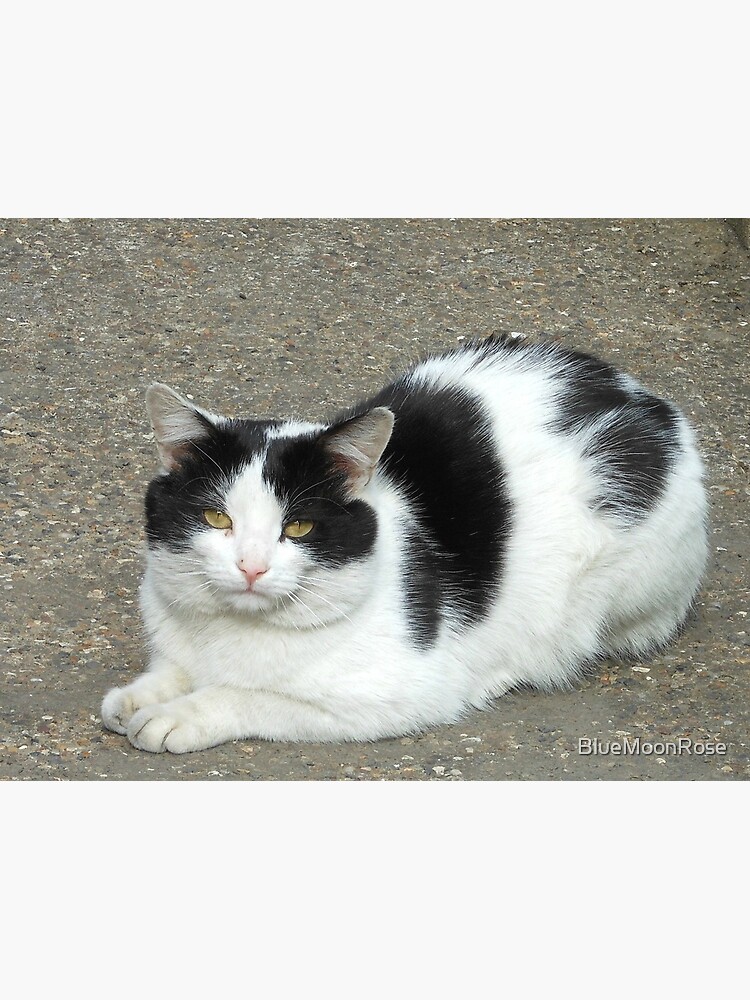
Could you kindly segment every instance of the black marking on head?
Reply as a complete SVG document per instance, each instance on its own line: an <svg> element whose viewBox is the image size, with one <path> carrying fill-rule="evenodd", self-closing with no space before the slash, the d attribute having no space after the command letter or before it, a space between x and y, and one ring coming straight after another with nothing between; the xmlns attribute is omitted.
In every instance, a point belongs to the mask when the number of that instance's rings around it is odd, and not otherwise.
<svg viewBox="0 0 750 1000"><path fill-rule="evenodd" d="M325 566L339 566L351 561L364 558L372 551L377 535L377 518L371 507L361 500L351 497L346 473L336 467L323 442L324 433L313 432L296 438L279 438L270 442L263 474L265 480L284 504L286 520L311 520L315 526L309 534L298 540L287 539L284 543L304 545L316 561Z"/></svg>
<svg viewBox="0 0 750 1000"><path fill-rule="evenodd" d="M207 422L206 436L181 446L179 461L168 474L157 476L148 486L145 504L147 542L152 549L162 545L175 551L182 551L190 547L190 538L198 530L206 527L201 513L208 507L221 507L228 488L235 477L265 446L265 431L275 422L263 421L238 420L223 422L219 427Z"/></svg>
<svg viewBox="0 0 750 1000"><path fill-rule="evenodd" d="M638 520L652 510L660 498L680 447L677 411L671 404L626 379L609 364L591 356L558 348L557 353L565 362L560 372L561 388L558 397L559 414L552 428L564 434L595 429L585 446L584 455L596 462L602 488L593 499L594 508L603 512L632 520Z"/></svg>

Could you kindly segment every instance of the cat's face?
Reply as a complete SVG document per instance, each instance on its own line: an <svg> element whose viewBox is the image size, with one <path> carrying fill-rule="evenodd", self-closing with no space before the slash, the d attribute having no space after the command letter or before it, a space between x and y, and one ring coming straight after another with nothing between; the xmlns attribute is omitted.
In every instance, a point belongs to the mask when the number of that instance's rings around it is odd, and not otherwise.
<svg viewBox="0 0 750 1000"><path fill-rule="evenodd" d="M363 597L373 582L365 566L376 544L377 526L374 511L362 496L391 433L393 418L389 410L376 410L333 428L314 424L229 420L199 409L163 385L150 388L147 403L164 471L149 486L146 499L146 525L151 573L169 602L202 611L228 611L258 615L299 627L313 627L341 616Z"/></svg>

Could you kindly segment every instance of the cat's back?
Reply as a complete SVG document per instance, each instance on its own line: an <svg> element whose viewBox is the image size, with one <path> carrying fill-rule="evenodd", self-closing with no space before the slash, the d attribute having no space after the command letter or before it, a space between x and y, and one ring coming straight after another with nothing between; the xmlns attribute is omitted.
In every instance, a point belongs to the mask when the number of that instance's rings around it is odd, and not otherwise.
<svg viewBox="0 0 750 1000"><path fill-rule="evenodd" d="M606 362L548 341L532 342L520 337L504 335L467 343L459 348L426 358L387 386L364 406L386 405L395 412L401 425L401 433L394 442L394 451L410 436L426 437L432 433L449 451L462 449L467 438L475 435L483 418L493 424L491 431L503 437L533 435L540 430L546 434L574 430L587 419L632 404L637 393L646 391ZM483 427L485 438L490 439L490 428ZM481 413L470 413L477 406Z"/></svg>
<svg viewBox="0 0 750 1000"><path fill-rule="evenodd" d="M702 469L691 430L680 410L604 360L548 342L529 342L524 339L501 335L423 360L379 393L374 403L391 407L397 418L387 456L389 468L421 494L423 487L456 489L473 506L501 498L508 481L532 470L540 490L549 479L553 491L578 490L592 510L628 521L638 520L656 506L671 477L683 475L700 480Z"/></svg>

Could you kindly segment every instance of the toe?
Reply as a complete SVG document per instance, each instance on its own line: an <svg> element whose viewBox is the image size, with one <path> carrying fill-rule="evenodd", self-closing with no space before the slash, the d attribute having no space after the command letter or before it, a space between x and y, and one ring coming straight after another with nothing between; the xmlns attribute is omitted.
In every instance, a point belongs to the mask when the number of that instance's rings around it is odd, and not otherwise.
<svg viewBox="0 0 750 1000"><path fill-rule="evenodd" d="M156 753L164 752L166 738L177 723L170 716L159 711L159 706L139 710L131 719L127 729L127 736L132 745L139 749Z"/></svg>

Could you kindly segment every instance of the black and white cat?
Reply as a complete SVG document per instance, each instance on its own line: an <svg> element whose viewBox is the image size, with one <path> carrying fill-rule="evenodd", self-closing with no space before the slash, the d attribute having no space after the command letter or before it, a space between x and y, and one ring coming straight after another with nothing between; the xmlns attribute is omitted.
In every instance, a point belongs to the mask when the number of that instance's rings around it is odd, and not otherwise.
<svg viewBox="0 0 750 1000"><path fill-rule="evenodd" d="M521 683L545 689L570 685L586 664L603 656L647 656L669 641L682 624L695 596L707 557L706 505L701 464L690 428L681 412L605 362L554 345L502 337L469 344L419 363L374 396L328 423L231 419L202 410L163 384L150 386L147 405L163 468L146 495L147 566L140 596L151 656L149 669L127 686L109 691L102 704L103 723L143 750L186 752L245 737L313 741L372 740L451 722Z"/></svg>

